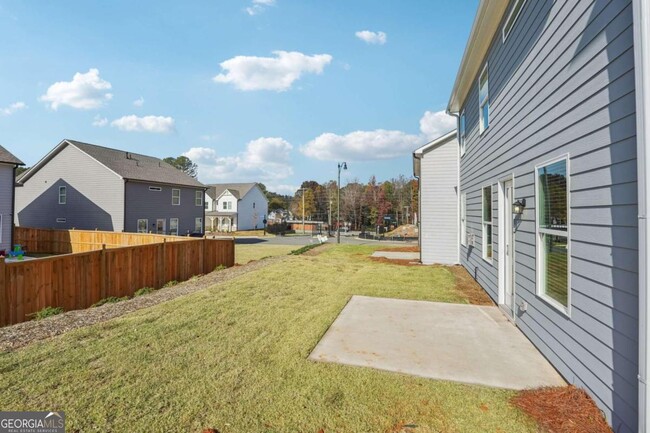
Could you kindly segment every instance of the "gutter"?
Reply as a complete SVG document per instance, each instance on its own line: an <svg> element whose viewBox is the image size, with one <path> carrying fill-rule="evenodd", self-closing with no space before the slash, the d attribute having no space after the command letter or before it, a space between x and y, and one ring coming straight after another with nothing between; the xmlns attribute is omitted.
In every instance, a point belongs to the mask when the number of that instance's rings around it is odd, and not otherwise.
<svg viewBox="0 0 650 433"><path fill-rule="evenodd" d="M460 220L461 214L461 199L460 176L461 153L460 138L460 112L451 112L448 108L445 113L456 118L456 123L457 127L456 130L457 140L459 145L457 151L458 151L458 155L457 159L458 163L457 176L457 212L458 218L457 243L456 241L457 249L457 263L460 264L461 262L461 240L463 235L461 232L461 224Z"/></svg>
<svg viewBox="0 0 650 433"><path fill-rule="evenodd" d="M649 320L650 312L649 275L648 270L650 266L650 232L648 226L648 205L650 201L650 180L648 172L650 168L650 153L647 146L650 142L650 42L650 4L645 0L633 0L634 47L635 59L636 118L637 122L638 204L639 211L638 222L639 250L639 373L638 377L639 407L639 421L638 432L643 433L650 433L650 397L648 393L648 373L650 369L650 337Z"/></svg>

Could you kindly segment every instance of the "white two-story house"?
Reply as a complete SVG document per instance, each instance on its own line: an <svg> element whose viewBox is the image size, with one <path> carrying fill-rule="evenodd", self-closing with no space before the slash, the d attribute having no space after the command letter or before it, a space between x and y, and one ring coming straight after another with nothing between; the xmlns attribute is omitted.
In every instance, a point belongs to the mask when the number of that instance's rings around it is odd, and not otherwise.
<svg viewBox="0 0 650 433"><path fill-rule="evenodd" d="M268 213L268 201L262 190L257 183L235 183L231 184L217 184L209 185L205 196L206 218L206 231L230 232L260 229L264 227L264 220Z"/></svg>

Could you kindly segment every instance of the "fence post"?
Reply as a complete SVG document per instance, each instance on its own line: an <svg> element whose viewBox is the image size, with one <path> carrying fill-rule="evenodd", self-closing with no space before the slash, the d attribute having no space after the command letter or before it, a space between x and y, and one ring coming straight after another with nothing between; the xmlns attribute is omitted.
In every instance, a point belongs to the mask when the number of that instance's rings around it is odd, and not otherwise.
<svg viewBox="0 0 650 433"><path fill-rule="evenodd" d="M106 250L106 245L102 243L102 248L100 258L100 299L105 299L107 296L108 280Z"/></svg>
<svg viewBox="0 0 650 433"><path fill-rule="evenodd" d="M7 300L6 273L6 265L4 256L0 256L0 326L4 326L9 324L8 321L9 308Z"/></svg>
<svg viewBox="0 0 650 433"><path fill-rule="evenodd" d="M201 248L202 252L201 256L202 268L201 274L205 275L205 274L209 273L207 271L207 267L206 262L208 257L207 244L207 240L205 234L203 237L202 247Z"/></svg>
<svg viewBox="0 0 650 433"><path fill-rule="evenodd" d="M157 289L161 288L166 282L165 279L165 268L164 264L166 260L166 237L158 248L157 255L156 276L157 274Z"/></svg>

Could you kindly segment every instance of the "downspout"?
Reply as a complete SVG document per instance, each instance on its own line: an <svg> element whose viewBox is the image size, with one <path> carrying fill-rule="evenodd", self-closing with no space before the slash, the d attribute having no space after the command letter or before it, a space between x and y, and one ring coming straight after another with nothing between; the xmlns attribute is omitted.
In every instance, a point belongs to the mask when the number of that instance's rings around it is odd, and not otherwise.
<svg viewBox="0 0 650 433"><path fill-rule="evenodd" d="M418 155L415 151L413 154L414 162L414 177L418 179L418 210L417 208L418 216L418 243L419 255L420 263L422 263L422 226L421 222L422 214L421 208L422 204L421 181L421 166L422 154ZM418 160L419 170L420 171L416 172L415 167L415 160Z"/></svg>
<svg viewBox="0 0 650 433"><path fill-rule="evenodd" d="M126 233L126 229L127 201L127 187L128 179L124 178L124 188L123 201L124 199L123 208L123 226L121 231Z"/></svg>
<svg viewBox="0 0 650 433"><path fill-rule="evenodd" d="M461 160L460 137L460 114L457 112L451 112L448 108L446 111L447 114L456 118L456 129L457 141L459 144L457 151L457 159L458 163L457 168L457 214L459 218L457 222L458 226L457 235L457 263L460 264L461 250L461 225L460 221L461 203L460 178L460 164Z"/></svg>
<svg viewBox="0 0 650 433"><path fill-rule="evenodd" d="M650 265L650 256L649 252L650 240L647 217L650 194L648 171L650 167L650 153L646 147L650 142L650 45L648 41L650 37L650 4L645 0L633 0L633 13L635 68L636 111L637 129L638 200L639 217L638 222L639 248L639 373L638 377L639 391L639 425L638 432L643 433L650 433L650 399L648 395L648 373L650 369L649 343L650 335L648 324L650 309L650 297L648 293L649 281L648 269Z"/></svg>
<svg viewBox="0 0 650 433"><path fill-rule="evenodd" d="M14 165L13 170L13 183L12 194L11 215L10 228L11 226L10 245L9 249L10 251L13 247L15 239L14 237L15 227L15 207L16 185L16 171L18 166Z"/></svg>

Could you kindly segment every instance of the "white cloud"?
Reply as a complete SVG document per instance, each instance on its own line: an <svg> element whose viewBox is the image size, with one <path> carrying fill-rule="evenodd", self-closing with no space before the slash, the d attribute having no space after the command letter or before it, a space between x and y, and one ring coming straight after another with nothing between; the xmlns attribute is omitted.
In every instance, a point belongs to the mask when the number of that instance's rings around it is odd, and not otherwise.
<svg viewBox="0 0 650 433"><path fill-rule="evenodd" d="M356 37L364 41L369 44L375 44L382 45L387 42L387 34L381 31L375 32L367 30L357 31L355 34Z"/></svg>
<svg viewBox="0 0 650 433"><path fill-rule="evenodd" d="M309 142L300 149L302 153L309 157L321 160L350 160L355 161L386 159L407 155L421 145L450 131L455 128L455 118L446 115L444 111L434 112L426 111L420 120L420 134L410 134L401 131L380 129L369 131L356 131L343 135L331 133L324 133Z"/></svg>
<svg viewBox="0 0 650 433"><path fill-rule="evenodd" d="M300 187L300 185L280 184L269 183L265 185L268 191L277 193L278 194L289 195L293 196Z"/></svg>
<svg viewBox="0 0 650 433"><path fill-rule="evenodd" d="M112 88L111 83L100 78L98 69L93 68L86 73L76 73L73 77L72 81L63 81L52 84L48 89L45 94L40 97L41 101L48 103L53 110L57 110L59 106L66 105L78 109L93 109L100 108L107 101L111 100L113 95L107 91Z"/></svg>
<svg viewBox="0 0 650 433"><path fill-rule="evenodd" d="M266 8L271 6L275 6L276 2L275 0L252 0L251 6L245 8L246 13L252 16L256 15L263 12Z"/></svg>
<svg viewBox="0 0 650 433"><path fill-rule="evenodd" d="M211 182L226 181L230 182L243 181L262 181L286 179L294 173L290 163L290 156L293 146L284 139L277 137L261 137L248 143L244 151L234 156L220 156L215 149L204 147L192 148L183 154L198 165L202 182Z"/></svg>
<svg viewBox="0 0 650 433"><path fill-rule="evenodd" d="M0 116L9 116L21 110L27 109L29 107L23 102L19 101L11 104L8 107L0 108Z"/></svg>
<svg viewBox="0 0 650 433"><path fill-rule="evenodd" d="M133 101L133 106L138 107L142 107L144 105L144 101L145 102L143 97L141 97Z"/></svg>
<svg viewBox="0 0 650 433"><path fill-rule="evenodd" d="M103 127L107 125L108 123L108 119L99 115L96 115L93 120L92 125L98 127Z"/></svg>
<svg viewBox="0 0 650 433"><path fill-rule="evenodd" d="M426 111L421 119L419 123L421 132L425 137L429 141L439 137L455 129L457 126L455 117L449 115L444 111L440 111L436 112Z"/></svg>
<svg viewBox="0 0 650 433"><path fill-rule="evenodd" d="M290 89L293 83L301 77L303 73L321 74L325 66L332 62L332 56L328 54L308 55L298 52L274 51L274 57L237 56L220 63L223 72L212 79L217 83L232 83L237 89L245 91L260 90L272 90L280 92Z"/></svg>
<svg viewBox="0 0 650 433"><path fill-rule="evenodd" d="M204 134L199 137L201 140L207 142L211 142L219 140L220 136L217 134Z"/></svg>
<svg viewBox="0 0 650 433"><path fill-rule="evenodd" d="M111 122L111 126L116 127L122 131L135 132L169 133L173 132L175 129L175 121L172 117L154 116L149 116L139 117L135 115L131 115L127 116L124 116Z"/></svg>

